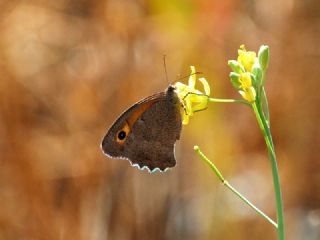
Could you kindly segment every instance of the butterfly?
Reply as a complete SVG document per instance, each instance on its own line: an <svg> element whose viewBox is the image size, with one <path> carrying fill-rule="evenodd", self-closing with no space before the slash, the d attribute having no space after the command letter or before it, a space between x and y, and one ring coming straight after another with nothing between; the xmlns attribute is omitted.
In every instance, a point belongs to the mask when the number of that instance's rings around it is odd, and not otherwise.
<svg viewBox="0 0 320 240"><path fill-rule="evenodd" d="M148 97L136 103L122 113L112 125L102 140L101 147L104 154L111 158L126 159L130 161L132 165L142 169L147 169L151 172L159 170L164 171L176 165L174 150L176 141L179 140L182 127L181 110L182 105L175 91L175 87L170 85L164 92L158 93Z"/></svg>

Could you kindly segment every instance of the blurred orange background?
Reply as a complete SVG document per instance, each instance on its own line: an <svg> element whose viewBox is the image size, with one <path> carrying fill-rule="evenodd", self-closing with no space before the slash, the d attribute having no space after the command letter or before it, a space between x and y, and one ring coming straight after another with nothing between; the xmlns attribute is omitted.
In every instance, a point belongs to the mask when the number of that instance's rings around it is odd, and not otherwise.
<svg viewBox="0 0 320 240"><path fill-rule="evenodd" d="M271 128L277 152L284 202L287 239L320 239L320 160L317 152L320 142L319 120L320 2L315 0L208 1L110 0L91 1L87 0L30 1L0 0L0 239L212 239L276 239L276 230L224 187L213 173L193 151L193 145L198 145L222 172L229 182L275 220L275 203L271 171L265 145L252 110L238 104L221 104L211 103L206 111L197 113L183 129L181 139L176 145L177 166L168 172L151 174L131 167L128 161L110 160L102 154L99 144L108 128L122 111L135 102L167 87L162 56L167 55L167 68L170 82L190 73L189 65L195 65L211 85L212 97L229 98L240 98L239 94L232 88L228 76L230 70L226 61L237 58L237 48L244 43L248 50L257 50L263 43L270 46L271 57L266 85L271 117Z"/></svg>

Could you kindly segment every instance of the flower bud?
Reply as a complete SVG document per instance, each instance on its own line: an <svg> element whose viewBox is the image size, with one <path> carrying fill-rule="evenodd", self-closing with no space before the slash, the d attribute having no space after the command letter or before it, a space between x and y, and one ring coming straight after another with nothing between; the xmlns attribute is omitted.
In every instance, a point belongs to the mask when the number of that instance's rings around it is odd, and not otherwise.
<svg viewBox="0 0 320 240"><path fill-rule="evenodd" d="M245 71L244 67L238 62L239 61L234 60L230 60L229 59L228 64L231 68L233 72L241 74L240 73L246 72Z"/></svg>
<svg viewBox="0 0 320 240"><path fill-rule="evenodd" d="M262 45L259 50L258 55L259 62L263 71L265 71L267 69L269 62L269 47L265 45Z"/></svg>
<svg viewBox="0 0 320 240"><path fill-rule="evenodd" d="M234 88L239 89L241 88L240 78L240 74L234 72L230 72L229 76L232 84Z"/></svg>
<svg viewBox="0 0 320 240"><path fill-rule="evenodd" d="M262 85L262 70L260 64L256 63L257 64L254 64L252 69L252 73L254 77L254 86L257 87Z"/></svg>

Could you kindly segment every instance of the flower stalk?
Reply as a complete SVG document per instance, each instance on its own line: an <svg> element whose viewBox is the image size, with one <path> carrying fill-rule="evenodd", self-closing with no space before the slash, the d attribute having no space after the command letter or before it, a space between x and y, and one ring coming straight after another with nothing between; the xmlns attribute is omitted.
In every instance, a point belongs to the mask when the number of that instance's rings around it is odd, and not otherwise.
<svg viewBox="0 0 320 240"><path fill-rule="evenodd" d="M269 111L267 97L264 86L266 72L269 62L269 46L261 46L257 58L255 52L247 51L243 44L238 51L238 57L237 61L233 60L229 61L229 65L233 71L230 74L230 79L232 84L239 92L244 99L249 103L250 103L262 132L267 148L271 164L276 203L276 207L278 226L278 240L285 240L284 227L283 207L281 190L277 164L275 151L270 128L270 124Z"/></svg>
<svg viewBox="0 0 320 240"><path fill-rule="evenodd" d="M268 127L267 121L264 116L261 109L256 105L258 104L253 104L253 108L261 130L263 134L267 147L270 160L273 178L274 190L275 192L276 204L278 227L278 238L279 240L283 240L285 239L284 228L284 224L283 207L281 189L277 163L276 156L272 140L272 137L269 126Z"/></svg>
<svg viewBox="0 0 320 240"><path fill-rule="evenodd" d="M278 240L285 240L283 208L282 197L275 150L270 129L270 124L269 109L266 92L264 87L266 71L269 63L269 46L261 46L258 55L252 51L247 51L243 44L238 51L238 56L237 60L230 60L228 63L232 70L229 76L233 86L239 93L244 98L240 100L232 99L227 99L209 98L210 88L208 82L203 78L198 79L202 84L204 89L204 93L195 88L196 82L197 81L195 68L191 66L191 73L188 86L179 82L175 84L177 94L184 107L183 120L183 124L187 124L194 112L206 109L209 102L228 103L240 103L249 106L254 112L265 141L270 159L276 203L277 223L276 223L248 200L229 184L224 178L220 172L212 162L200 151L199 147L195 146L195 150L203 160L207 163L224 185L255 211L273 225L278 230Z"/></svg>

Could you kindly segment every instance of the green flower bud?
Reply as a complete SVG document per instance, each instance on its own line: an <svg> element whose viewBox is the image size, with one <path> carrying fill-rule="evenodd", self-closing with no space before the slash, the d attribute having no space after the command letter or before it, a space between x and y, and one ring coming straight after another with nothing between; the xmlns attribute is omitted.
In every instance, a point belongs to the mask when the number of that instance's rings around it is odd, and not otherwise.
<svg viewBox="0 0 320 240"><path fill-rule="evenodd" d="M232 84L234 88L239 89L241 88L240 78L240 74L234 72L230 72L229 76Z"/></svg>
<svg viewBox="0 0 320 240"><path fill-rule="evenodd" d="M238 62L239 61L234 60L230 60L229 59L228 64L231 68L233 72L241 74L240 73L246 72L245 71L244 67Z"/></svg>
<svg viewBox="0 0 320 240"><path fill-rule="evenodd" d="M259 62L263 71L265 71L267 69L269 61L269 47L266 45L262 45L259 50L258 55Z"/></svg>
<svg viewBox="0 0 320 240"><path fill-rule="evenodd" d="M255 87L261 86L263 84L262 81L262 75L263 77L262 70L260 64L254 64L252 69L252 73L254 78L255 84L254 82Z"/></svg>

